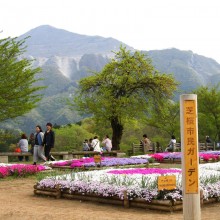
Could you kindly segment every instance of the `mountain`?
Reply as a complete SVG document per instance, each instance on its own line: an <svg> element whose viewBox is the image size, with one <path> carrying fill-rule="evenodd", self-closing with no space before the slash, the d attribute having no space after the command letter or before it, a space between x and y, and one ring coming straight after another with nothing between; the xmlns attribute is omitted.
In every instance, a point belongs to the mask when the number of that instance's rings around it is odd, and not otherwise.
<svg viewBox="0 0 220 220"><path fill-rule="evenodd" d="M118 51L121 45L126 46L129 50L134 51L132 47L124 44L116 39L110 38L105 38L98 36L89 36L73 33L47 25L43 25L33 29L18 38L23 39L29 36L26 41L27 49L25 56L34 60L33 66L41 66L42 72L36 76L43 79L36 84L48 87L42 93L44 97L31 112L14 120L10 120L0 125L5 128L18 128L28 133L32 132L36 124L44 125L49 121L60 125L77 122L81 119L80 115L75 112L67 105L67 101L71 99L77 89L78 81L82 78L91 75L95 72L100 72L114 54L112 51ZM153 66L161 72L174 74L175 79L181 83L179 88L181 92L190 92L197 87L201 85L217 84L220 80L220 65L215 60L196 54L191 51L183 51L174 48L170 49L162 50L141 51L152 59Z"/></svg>
<svg viewBox="0 0 220 220"><path fill-rule="evenodd" d="M183 51L173 48L174 49L157 50L146 52L152 60L155 67L161 72L169 73L173 73L175 79L181 83L179 89L183 92L189 92L199 86L204 85L209 85L218 83L220 80L220 65L215 60L196 54L191 51Z"/></svg>
<svg viewBox="0 0 220 220"><path fill-rule="evenodd" d="M32 36L26 40L28 46L27 50L27 54L36 57L50 57L55 55L62 57L80 57L85 54L97 54L108 55L108 56L112 55L111 50L118 50L121 44L131 49L132 48L117 40L112 38L106 38L98 36L90 36L82 35L70 32L62 29L58 29L48 25L44 25L33 29L23 35L20 36L19 39L23 39Z"/></svg>

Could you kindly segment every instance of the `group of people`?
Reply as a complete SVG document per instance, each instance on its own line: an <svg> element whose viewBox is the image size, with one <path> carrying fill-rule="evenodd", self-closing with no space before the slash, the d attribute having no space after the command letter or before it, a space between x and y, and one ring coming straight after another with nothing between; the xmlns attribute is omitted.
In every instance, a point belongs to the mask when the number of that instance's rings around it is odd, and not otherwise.
<svg viewBox="0 0 220 220"><path fill-rule="evenodd" d="M85 139L85 141L83 143L83 151L92 151L100 153L100 152L105 151L110 152L112 148L112 142L108 135L106 135L103 139L101 143L100 142L97 136L95 136L95 137L88 140L89 139Z"/></svg>
<svg viewBox="0 0 220 220"><path fill-rule="evenodd" d="M29 143L31 145L31 149L30 151L33 155L33 165L36 165L39 159L41 159L45 162L51 160L55 160L55 159L50 153L52 147L53 149L55 142L55 134L53 130L52 129L52 125L49 121L46 125L46 130L44 133L40 125L37 125L35 129L35 133L32 133L30 136L29 142L28 142L26 134L22 134L20 139L18 143L18 147L19 147L21 152L25 153L28 152L28 147ZM21 161L23 160L23 156L19 156L19 160ZM28 157L26 155L25 160L28 161Z"/></svg>

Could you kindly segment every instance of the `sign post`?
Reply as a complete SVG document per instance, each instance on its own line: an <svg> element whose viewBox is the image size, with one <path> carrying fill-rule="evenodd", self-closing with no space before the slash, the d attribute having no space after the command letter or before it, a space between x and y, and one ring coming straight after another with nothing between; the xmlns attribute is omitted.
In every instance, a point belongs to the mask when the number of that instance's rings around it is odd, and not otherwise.
<svg viewBox="0 0 220 220"><path fill-rule="evenodd" d="M94 161L96 165L100 167L101 165L101 155L94 155Z"/></svg>
<svg viewBox="0 0 220 220"><path fill-rule="evenodd" d="M183 212L184 220L200 220L201 218L200 198L199 181L199 172L198 139L198 126L197 103L197 95L193 94L180 95L180 111L181 133L181 140L182 162L182 174L183 196Z"/></svg>

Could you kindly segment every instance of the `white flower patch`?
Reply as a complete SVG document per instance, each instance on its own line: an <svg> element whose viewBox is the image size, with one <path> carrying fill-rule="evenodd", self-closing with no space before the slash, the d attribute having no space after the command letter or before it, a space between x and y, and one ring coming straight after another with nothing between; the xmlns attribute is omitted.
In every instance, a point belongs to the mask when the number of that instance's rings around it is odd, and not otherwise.
<svg viewBox="0 0 220 220"><path fill-rule="evenodd" d="M199 167L201 169L213 170L220 171L220 162L215 162L217 163L212 163L200 164Z"/></svg>

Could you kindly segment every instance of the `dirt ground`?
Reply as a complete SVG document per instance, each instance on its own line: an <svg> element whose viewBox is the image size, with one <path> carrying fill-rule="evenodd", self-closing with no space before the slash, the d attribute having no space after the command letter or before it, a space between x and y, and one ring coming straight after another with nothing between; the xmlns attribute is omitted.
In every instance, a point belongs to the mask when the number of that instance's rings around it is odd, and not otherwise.
<svg viewBox="0 0 220 220"><path fill-rule="evenodd" d="M110 219L119 220L135 220L133 219L141 220L152 219L163 220L167 219L172 220L178 220L183 219L182 212L170 213L140 209L133 209L135 208L126 209L122 207L97 203L86 202L82 202L74 200L69 200L61 199L57 200L53 198L34 196L33 191L33 186L36 181L36 179L26 178L24 179L20 179L4 180L0 181L0 220L21 220L35 220L48 219L53 220L57 219L80 220L112 220ZM215 203L202 208L202 220L220 220L220 203Z"/></svg>

